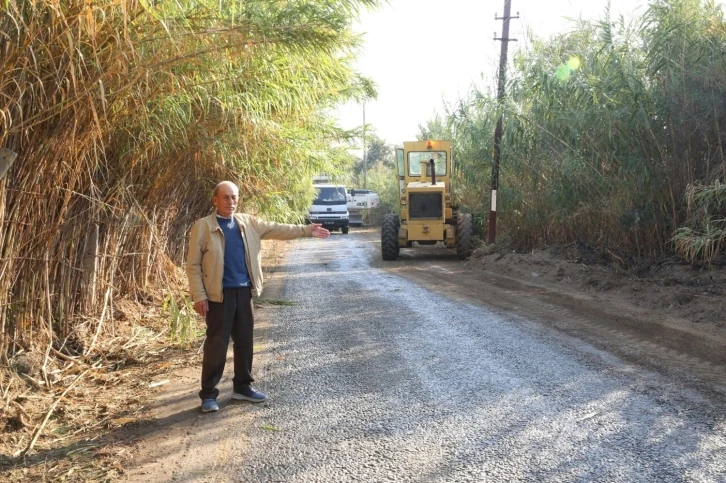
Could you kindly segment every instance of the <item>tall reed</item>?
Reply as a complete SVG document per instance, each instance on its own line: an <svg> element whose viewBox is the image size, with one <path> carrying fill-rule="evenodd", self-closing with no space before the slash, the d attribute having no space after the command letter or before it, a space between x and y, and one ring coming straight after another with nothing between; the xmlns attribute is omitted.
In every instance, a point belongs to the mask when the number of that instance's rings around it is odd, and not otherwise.
<svg viewBox="0 0 726 483"><path fill-rule="evenodd" d="M351 33L350 22L360 8L375 7L378 0L312 0L296 2L260 0L217 2L209 0L156 3L132 0L88 2L65 0L7 0L0 13L0 145L20 154L0 185L0 357L6 358L20 347L28 349L48 342L45 334L54 333L57 348L70 336L77 350L87 349L91 334L113 329L113 298L144 293L152 282L163 281L173 265L182 262L190 222L209 211L210 190L221 178L239 182L245 209L278 220L299 220L306 197L312 195L309 181L311 173L336 170L345 153L332 145L342 136L325 113L339 102L372 94L371 84L351 69L359 39ZM86 325L82 316L93 316Z"/></svg>
<svg viewBox="0 0 726 483"><path fill-rule="evenodd" d="M630 19L605 17L601 21L575 23L569 31L544 40L531 35L523 48L515 53L508 69L507 97L501 107L489 91L474 91L467 99L448 109L443 122L432 120L422 134L455 139L461 190L466 204L486 217L488 213L493 130L498 114L503 113L505 121L499 196L499 231L520 247L581 240L592 245L645 257L654 257L673 251L672 236L688 219L688 192L695 186L708 186L726 177L724 154L726 115L725 57L726 25L721 8L708 0L654 0L642 16Z"/></svg>

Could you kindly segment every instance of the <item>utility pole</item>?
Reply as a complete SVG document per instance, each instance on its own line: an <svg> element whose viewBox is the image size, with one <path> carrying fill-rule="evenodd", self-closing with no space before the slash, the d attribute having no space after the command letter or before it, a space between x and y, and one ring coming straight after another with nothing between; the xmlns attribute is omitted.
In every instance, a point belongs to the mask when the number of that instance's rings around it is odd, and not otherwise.
<svg viewBox="0 0 726 483"><path fill-rule="evenodd" d="M364 189L367 189L367 164L366 141L366 132L365 109L365 101L363 104L363 151L364 173Z"/></svg>
<svg viewBox="0 0 726 483"><path fill-rule="evenodd" d="M497 214L496 209L500 160L500 145L503 132L503 111L501 111L496 125L494 137L494 156L492 170L492 176L491 203L488 227L488 244L494 244L496 237L496 218ZM508 48L508 43L517 39L509 39L509 31L510 19L515 18L519 18L519 16L511 17L511 0L504 0L504 13L503 17L497 17L495 13L495 20L502 20L503 24L502 37L498 38L495 31L494 40L502 41L501 48L498 82L498 104L500 111L502 108L502 104L505 94L506 71Z"/></svg>

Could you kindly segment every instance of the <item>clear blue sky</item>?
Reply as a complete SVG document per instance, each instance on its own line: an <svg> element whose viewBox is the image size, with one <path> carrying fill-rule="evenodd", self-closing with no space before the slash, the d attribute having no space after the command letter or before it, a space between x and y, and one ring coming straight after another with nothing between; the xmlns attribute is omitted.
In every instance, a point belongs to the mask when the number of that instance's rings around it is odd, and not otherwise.
<svg viewBox="0 0 726 483"><path fill-rule="evenodd" d="M473 84L481 88L495 87L501 43L493 40L494 32L501 36L502 22L494 20L495 14L502 17L504 0L390 0L388 5L376 11L363 13L354 30L364 34L364 43L357 65L359 71L377 83L379 98L365 105L366 122L388 143L400 145L403 141L415 139L420 124L433 117L435 111L441 112L444 101L452 103L465 96ZM575 18L594 19L603 17L608 0L512 0L512 15L520 14L520 18L510 22L510 37L520 39L510 44L510 52L524 44L525 31L529 29L540 38L571 29ZM337 116L341 127L352 128L363 124L363 105L351 104L338 109ZM643 0L610 0L612 17L623 15L627 18L643 10Z"/></svg>

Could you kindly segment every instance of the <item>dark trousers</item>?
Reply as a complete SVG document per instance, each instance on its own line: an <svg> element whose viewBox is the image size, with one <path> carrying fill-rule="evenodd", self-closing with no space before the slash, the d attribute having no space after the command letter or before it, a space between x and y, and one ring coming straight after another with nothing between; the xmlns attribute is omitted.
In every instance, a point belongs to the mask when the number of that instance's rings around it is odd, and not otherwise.
<svg viewBox="0 0 726 483"><path fill-rule="evenodd" d="M199 393L200 399L217 398L220 392L216 387L222 377L225 365L227 349L229 344L230 334L233 341L234 361L234 370L233 387L235 392L240 392L249 387L253 380L251 373L253 357L253 339L254 317L251 292L251 287L223 289L223 303L208 302L209 307L206 319L207 328L203 351L203 364L201 382L202 388Z"/></svg>

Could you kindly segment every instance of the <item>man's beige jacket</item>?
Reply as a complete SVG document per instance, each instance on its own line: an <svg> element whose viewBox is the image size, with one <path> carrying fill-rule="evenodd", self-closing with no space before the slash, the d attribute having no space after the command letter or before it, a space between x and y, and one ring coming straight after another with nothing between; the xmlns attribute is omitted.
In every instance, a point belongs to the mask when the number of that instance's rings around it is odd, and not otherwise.
<svg viewBox="0 0 726 483"><path fill-rule="evenodd" d="M216 213L196 221L191 230L189 251L187 257L186 270L192 298L195 303L206 299L215 302L223 302L223 285L225 240L222 230L218 225ZM244 243L246 264L255 296L261 296L263 285L263 275L261 265L261 239L286 240L312 236L313 225L295 225L267 222L246 214L235 213L234 216L241 231Z"/></svg>

